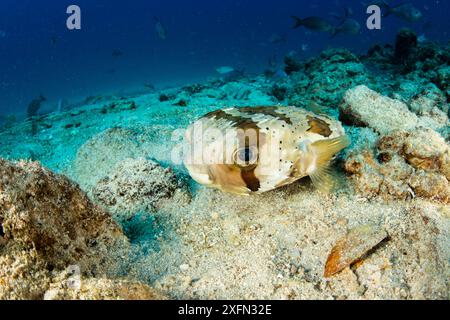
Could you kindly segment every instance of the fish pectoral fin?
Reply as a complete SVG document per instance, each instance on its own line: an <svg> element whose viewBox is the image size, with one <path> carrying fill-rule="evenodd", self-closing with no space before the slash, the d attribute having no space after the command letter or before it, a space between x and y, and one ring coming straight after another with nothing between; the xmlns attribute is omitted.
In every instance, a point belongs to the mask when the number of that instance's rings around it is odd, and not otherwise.
<svg viewBox="0 0 450 320"><path fill-rule="evenodd" d="M327 194L334 188L335 184L336 178L333 172L329 166L325 166L327 167L323 167L317 168L311 175L310 173L310 178L315 188L319 190L321 192Z"/></svg>
<svg viewBox="0 0 450 320"><path fill-rule="evenodd" d="M334 155L343 149L350 145L350 139L345 135L333 139L316 141L316 142L312 144L313 150L316 156L316 166L315 170L311 173L309 175L315 187L321 191L327 193L332 189L335 184L336 178L332 171L330 167L330 162Z"/></svg>
<svg viewBox="0 0 450 320"><path fill-rule="evenodd" d="M316 156L316 164L317 168L324 167L328 166L331 159L339 152L350 145L350 140L347 135L344 135L339 137L331 139L324 140L320 140L313 143L312 146L313 151Z"/></svg>
<svg viewBox="0 0 450 320"><path fill-rule="evenodd" d="M249 196L251 192L248 188L244 187L232 186L227 186L225 187L221 186L217 186L217 188L223 191L237 195L242 196Z"/></svg>

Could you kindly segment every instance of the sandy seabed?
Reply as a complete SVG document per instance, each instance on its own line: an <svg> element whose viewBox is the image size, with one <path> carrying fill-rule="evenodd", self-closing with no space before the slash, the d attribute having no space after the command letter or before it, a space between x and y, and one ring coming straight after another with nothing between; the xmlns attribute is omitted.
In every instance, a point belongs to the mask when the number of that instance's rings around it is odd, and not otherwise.
<svg viewBox="0 0 450 320"><path fill-rule="evenodd" d="M3 225L0 240L0 270L14 270L19 277L33 268L35 277L27 277L19 284L35 288L31 291L13 289L19 283L0 271L0 298L104 298L244 299L449 299L450 219L448 172L448 116L444 109L446 92L441 88L444 106L414 111L410 103L422 98L424 104L436 101L425 92L421 97L405 95L411 100L386 98L381 86L367 84L369 72L357 57L344 51L327 52L311 63L317 65L313 71L301 70L291 74L289 80L268 80L264 77L233 79L128 96L93 97L75 109L38 117L38 132L32 136L31 121L14 123L0 131L0 155L10 160L38 161L45 167L70 179L62 190L75 190L64 196L43 190L39 180L58 183L67 178L40 173L39 164L27 164L22 172L9 162L2 163L3 173L0 221ZM316 70L336 66L330 73L351 70L352 80L340 85L340 96L333 88L323 87L322 102L333 112L340 112L354 143L335 163L339 186L333 193L325 195L315 190L307 178L286 187L260 195L241 197L202 187L192 182L183 167L172 163L171 152L179 142L172 139L173 130L184 128L202 114L222 107L291 104L303 94L310 99L318 92L301 93L302 81L314 81ZM95 263L95 269L81 270L82 287L74 289L64 284L68 277L66 267L80 260L86 268L91 268L93 261L85 262L82 254L61 264L49 263L60 254L55 243L49 242L40 247L19 232L24 224L37 229L26 217L44 217L47 212L33 212L27 201L36 201L44 211L46 203L70 203L62 214L82 219L85 215L75 202L73 194L79 192L88 213L97 215L99 210L113 219L101 216L117 226L114 232L102 222L100 230L123 240L121 246L115 246L81 223L75 233L87 240L104 241L115 254L103 250L99 258L108 256L113 267L105 271ZM342 250L356 253L340 271L329 277L324 276L325 265L333 247L353 230L367 225L385 235L366 248L374 239L357 238L365 247L360 253L350 240ZM412 153L380 149L380 140L399 136L406 139L423 133L425 127L433 136L435 149L427 150L437 162L425 167L412 160L420 157ZM383 111L372 115L361 105L351 105L362 95L370 96ZM420 178L416 184L406 184L402 169ZM22 179L30 182L36 192L27 194L27 186L17 185L17 194L11 181L19 184ZM69 232L63 222L44 235ZM413 80L401 78L398 92L404 93ZM279 86L286 89L287 100L279 101ZM370 158L377 166L354 166ZM16 206L12 200L19 195L33 200L20 200ZM393 161L378 157L377 153L393 157ZM27 257L22 264L17 251ZM425 187L431 180L440 182ZM13 180L18 171L22 178ZM44 246L55 246L54 252ZM395 121L400 116L408 121ZM377 91L369 91L362 83ZM40 262L30 266L29 260ZM329 86L337 85L330 79Z"/></svg>

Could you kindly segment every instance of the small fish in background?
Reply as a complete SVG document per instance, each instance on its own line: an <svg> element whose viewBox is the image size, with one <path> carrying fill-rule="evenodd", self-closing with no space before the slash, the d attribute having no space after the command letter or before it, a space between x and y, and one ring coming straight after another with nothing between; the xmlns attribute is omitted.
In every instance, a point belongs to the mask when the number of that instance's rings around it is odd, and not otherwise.
<svg viewBox="0 0 450 320"><path fill-rule="evenodd" d="M5 38L7 34L6 33L4 30L0 30L0 38Z"/></svg>
<svg viewBox="0 0 450 320"><path fill-rule="evenodd" d="M121 57L122 57L124 53L120 50L113 50L112 52L112 56L116 58Z"/></svg>
<svg viewBox="0 0 450 320"><path fill-rule="evenodd" d="M221 74L222 75L228 74L236 71L235 70L233 67L229 66L222 66L220 67L219 67L215 69L217 73Z"/></svg>
<svg viewBox="0 0 450 320"><path fill-rule="evenodd" d="M383 17L386 17L392 14L408 22L417 22L423 18L423 15L421 11L408 2L400 4L396 6L390 6L386 1L382 1L377 3L381 7L385 8L386 11Z"/></svg>
<svg viewBox="0 0 450 320"><path fill-rule="evenodd" d="M233 81L245 77L245 68L237 69L234 68L230 66L222 66L215 69L215 71L221 75L222 80L227 81Z"/></svg>
<svg viewBox="0 0 450 320"><path fill-rule="evenodd" d="M334 28L331 24L331 23L324 19L319 17L308 17L304 19L301 19L295 16L292 16L295 22L293 29L299 28L300 27L304 27L310 30L317 32L331 32L335 29Z"/></svg>
<svg viewBox="0 0 450 320"><path fill-rule="evenodd" d="M307 44L301 44L300 48L301 52L305 52L309 51L309 45Z"/></svg>
<svg viewBox="0 0 450 320"><path fill-rule="evenodd" d="M279 44L287 43L287 35L285 34L279 34L273 33L268 40L270 43L278 45Z"/></svg>
<svg viewBox="0 0 450 320"><path fill-rule="evenodd" d="M417 39L418 43L422 43L420 44L428 42L428 40L425 34L420 34L422 35L419 35Z"/></svg>
<svg viewBox="0 0 450 320"><path fill-rule="evenodd" d="M191 177L198 183L238 195L247 195L266 192L292 183L309 175L315 187L324 192L329 192L336 183L330 171L330 164L335 155L351 143L340 122L325 115L318 115L312 112L295 107L269 106L266 107L247 107L222 109L207 114L196 121L186 131L187 152L184 163ZM254 139L248 138L254 134Z"/></svg>
<svg viewBox="0 0 450 320"><path fill-rule="evenodd" d="M58 41L57 37L56 36L52 36L50 39L52 45L56 45Z"/></svg>
<svg viewBox="0 0 450 320"><path fill-rule="evenodd" d="M158 17L154 17L155 25L155 30L158 36L161 40L166 40L167 38L167 31L166 29Z"/></svg>
<svg viewBox="0 0 450 320"><path fill-rule="evenodd" d="M351 12L348 8L345 13L345 15L342 22L339 26L335 27L332 33L332 38L333 38L339 34L356 35L360 33L361 27L360 23L354 19L350 17L350 12Z"/></svg>

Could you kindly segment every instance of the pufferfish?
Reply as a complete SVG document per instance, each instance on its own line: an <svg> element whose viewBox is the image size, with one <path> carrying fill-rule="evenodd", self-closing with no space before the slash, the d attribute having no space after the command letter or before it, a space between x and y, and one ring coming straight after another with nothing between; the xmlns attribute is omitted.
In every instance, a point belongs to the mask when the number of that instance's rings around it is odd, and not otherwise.
<svg viewBox="0 0 450 320"><path fill-rule="evenodd" d="M262 107L235 107L219 110L206 114L188 127L185 135L187 146L184 163L189 173L194 180L201 184L235 194L244 195L266 192L292 183L308 175L316 187L323 191L329 191L334 183L330 168L330 162L338 152L348 146L350 142L340 122L325 115L294 107L272 106Z"/></svg>

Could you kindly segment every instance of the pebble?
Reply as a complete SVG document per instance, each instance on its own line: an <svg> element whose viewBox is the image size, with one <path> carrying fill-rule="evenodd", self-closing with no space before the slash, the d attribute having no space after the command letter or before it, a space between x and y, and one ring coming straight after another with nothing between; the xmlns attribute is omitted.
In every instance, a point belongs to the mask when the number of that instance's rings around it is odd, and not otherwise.
<svg viewBox="0 0 450 320"><path fill-rule="evenodd" d="M189 269L189 265L187 264L183 264L179 266L180 270L183 271L187 271Z"/></svg>
<svg viewBox="0 0 450 320"><path fill-rule="evenodd" d="M211 218L214 220L218 220L220 218L220 214L217 212L212 212L211 214Z"/></svg>

